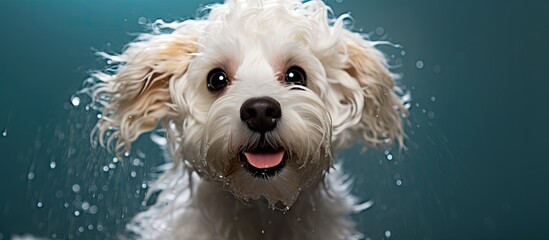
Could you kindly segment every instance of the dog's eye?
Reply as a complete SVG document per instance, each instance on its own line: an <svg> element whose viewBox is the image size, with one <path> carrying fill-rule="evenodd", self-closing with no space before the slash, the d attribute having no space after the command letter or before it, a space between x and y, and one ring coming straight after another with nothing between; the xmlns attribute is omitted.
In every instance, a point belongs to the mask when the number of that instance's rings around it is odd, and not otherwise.
<svg viewBox="0 0 549 240"><path fill-rule="evenodd" d="M207 86L210 91L217 91L223 89L228 84L229 80L226 73L221 69L217 68L212 70L208 73L207 80Z"/></svg>
<svg viewBox="0 0 549 240"><path fill-rule="evenodd" d="M292 66L294 67L290 67L285 74L285 81L289 83L305 86L306 86L306 76L305 71L301 68L297 66Z"/></svg>

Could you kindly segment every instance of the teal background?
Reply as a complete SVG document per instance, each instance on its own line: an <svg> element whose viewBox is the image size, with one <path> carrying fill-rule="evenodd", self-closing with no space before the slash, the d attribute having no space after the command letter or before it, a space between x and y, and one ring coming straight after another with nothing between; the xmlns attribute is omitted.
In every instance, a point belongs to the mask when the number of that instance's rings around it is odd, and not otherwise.
<svg viewBox="0 0 549 240"><path fill-rule="evenodd" d="M355 20L354 28L373 34L372 39L386 39L404 46L405 56L397 48L385 47L383 51L396 56L391 62L403 65L393 70L404 75L400 82L412 92L411 116L407 122L407 150L401 153L391 151L391 161L382 150L361 154L358 147L339 155L345 169L355 180L354 193L364 200L374 200L373 207L355 216L360 230L373 239L549 239L549 191L547 186L549 159L546 152L549 120L548 107L549 1L494 1L379 0L330 2L335 14L350 12ZM0 130L7 134L0 139L0 240L28 234L40 237L67 239L110 239L120 237L126 222L143 207L141 202L155 166L162 162L159 151L144 135L130 155L117 162L103 149L91 147L88 136L97 114L84 109L86 98L78 108L70 105L70 98L80 88L90 69L103 69L105 62L92 53L97 50L117 52L145 28L137 21L141 17L148 19L180 20L197 15L196 9L210 1L140 0L2 0L0 6Z"/></svg>

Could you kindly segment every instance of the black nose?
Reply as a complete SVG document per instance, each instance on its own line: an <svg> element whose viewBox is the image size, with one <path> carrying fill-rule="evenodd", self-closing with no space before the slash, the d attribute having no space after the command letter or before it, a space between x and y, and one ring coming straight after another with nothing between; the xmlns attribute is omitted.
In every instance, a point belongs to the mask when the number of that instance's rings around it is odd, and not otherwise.
<svg viewBox="0 0 549 240"><path fill-rule="evenodd" d="M245 122L250 130L262 133L264 133L273 129L276 127L277 121L281 116L281 108L279 102L272 98L268 97L260 97L256 98L251 98L244 102L240 109L240 116L241 120Z"/></svg>

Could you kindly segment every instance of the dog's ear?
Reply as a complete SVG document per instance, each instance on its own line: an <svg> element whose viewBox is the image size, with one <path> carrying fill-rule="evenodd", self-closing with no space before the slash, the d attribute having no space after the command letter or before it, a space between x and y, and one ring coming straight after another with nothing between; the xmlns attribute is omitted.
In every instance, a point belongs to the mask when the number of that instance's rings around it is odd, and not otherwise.
<svg viewBox="0 0 549 240"><path fill-rule="evenodd" d="M337 88L341 96L338 108L343 110L347 115L346 119L335 117L344 130L340 130L340 134L336 140L336 146L343 146L353 138L363 139L366 148L387 145L397 142L403 147L403 130L401 116L405 116L407 112L403 105L401 100L395 93L395 76L389 71L387 63L383 54L375 48L375 44L365 39L360 35L343 29L339 49L343 61L342 72L339 73Z"/></svg>
<svg viewBox="0 0 549 240"><path fill-rule="evenodd" d="M175 115L177 111L173 104L170 92L176 81L182 80L197 48L196 44L197 36L186 31L175 30L171 33L159 34L143 34L135 41L129 44L120 55L110 55L103 53L98 53L115 65L114 70L93 73L92 77L97 81L91 88L93 104L102 112L102 117L98 122L94 132L97 136L102 146L107 146L109 150L113 150L117 153L128 151L132 142L138 138L140 134L155 129L159 123L167 124L171 116Z"/></svg>

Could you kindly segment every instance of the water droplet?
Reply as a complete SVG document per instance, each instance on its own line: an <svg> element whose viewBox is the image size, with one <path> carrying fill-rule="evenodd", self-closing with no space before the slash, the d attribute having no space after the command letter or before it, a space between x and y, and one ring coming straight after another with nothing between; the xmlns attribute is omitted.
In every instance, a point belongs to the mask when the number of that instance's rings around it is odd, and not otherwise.
<svg viewBox="0 0 549 240"><path fill-rule="evenodd" d="M102 168L104 172L108 172L109 171L109 167L107 166L103 166L103 168Z"/></svg>
<svg viewBox="0 0 549 240"><path fill-rule="evenodd" d="M411 103L406 103L405 102L404 107L409 110L411 107Z"/></svg>
<svg viewBox="0 0 549 240"><path fill-rule="evenodd" d="M32 180L36 177L35 176L34 172L29 172L27 176L28 180Z"/></svg>
<svg viewBox="0 0 549 240"><path fill-rule="evenodd" d="M91 224L88 225L88 230L93 230L94 226Z"/></svg>
<svg viewBox="0 0 549 240"><path fill-rule="evenodd" d="M50 167L51 169L55 169L56 167L56 162L50 162Z"/></svg>
<svg viewBox="0 0 549 240"><path fill-rule="evenodd" d="M100 114L97 114L97 118L100 119L102 118L102 114L98 113Z"/></svg>
<svg viewBox="0 0 549 240"><path fill-rule="evenodd" d="M266 233L265 232L262 228L261 233L262 234Z"/></svg>
<svg viewBox="0 0 549 240"><path fill-rule="evenodd" d="M139 17L138 19L138 23L141 24L146 24L147 23L147 19L144 17Z"/></svg>
<svg viewBox="0 0 549 240"><path fill-rule="evenodd" d="M103 232L103 228L104 229L102 224L98 224L96 228L97 230L101 232L102 230Z"/></svg>
<svg viewBox="0 0 549 240"><path fill-rule="evenodd" d="M110 164L108 165L110 169L112 169L116 168L116 165L112 163L108 163Z"/></svg>
<svg viewBox="0 0 549 240"><path fill-rule="evenodd" d="M399 53L403 56L405 56L406 52L403 50Z"/></svg>
<svg viewBox="0 0 549 240"><path fill-rule="evenodd" d="M387 230L386 232L385 230L385 236L388 238L392 237L391 236L391 232Z"/></svg>
<svg viewBox="0 0 549 240"><path fill-rule="evenodd" d="M98 207L94 205L92 205L91 207L90 205L89 212L92 214L96 214L98 211Z"/></svg>
<svg viewBox="0 0 549 240"><path fill-rule="evenodd" d="M69 206L69 203L65 202L63 206L66 208L70 207Z"/></svg>
<svg viewBox="0 0 549 240"><path fill-rule="evenodd" d="M375 33L378 35L383 35L384 33L384 28L380 26L375 29Z"/></svg>
<svg viewBox="0 0 549 240"><path fill-rule="evenodd" d="M435 113L431 111L430 111L427 113L427 117L430 119L434 119L435 117Z"/></svg>
<svg viewBox="0 0 549 240"><path fill-rule="evenodd" d="M335 0L337 4L338 3L341 3L345 0Z"/></svg>
<svg viewBox="0 0 549 240"><path fill-rule="evenodd" d="M433 102L437 101L436 100L436 97L434 96L433 96L429 99Z"/></svg>
<svg viewBox="0 0 549 240"><path fill-rule="evenodd" d="M42 202L38 202L37 205L38 208L40 208L44 205L43 204Z"/></svg>
<svg viewBox="0 0 549 240"><path fill-rule="evenodd" d="M76 210L75 212L74 210L74 216L78 217L80 215L80 211Z"/></svg>
<svg viewBox="0 0 549 240"><path fill-rule="evenodd" d="M79 233L80 232L83 232L84 230L84 226L83 228L82 226L78 228Z"/></svg>
<svg viewBox="0 0 549 240"><path fill-rule="evenodd" d="M114 157L112 161L115 163L116 163L120 160L116 157Z"/></svg>
<svg viewBox="0 0 549 240"><path fill-rule="evenodd" d="M136 175L137 175L135 171L132 171L131 173L131 177L136 177Z"/></svg>
<svg viewBox="0 0 549 240"><path fill-rule="evenodd" d="M424 62L420 60L416 62L416 66L418 69L422 69L424 66Z"/></svg>
<svg viewBox="0 0 549 240"><path fill-rule="evenodd" d="M393 155L389 154L388 153L387 158L390 162L393 158Z"/></svg>
<svg viewBox="0 0 549 240"><path fill-rule="evenodd" d="M7 129L4 129L2 133L2 136L5 137L8 135Z"/></svg>
<svg viewBox="0 0 549 240"><path fill-rule="evenodd" d="M142 163L140 159L138 158L136 158L132 160L132 164L135 166L140 166Z"/></svg>
<svg viewBox="0 0 549 240"><path fill-rule="evenodd" d="M80 191L80 186L78 184L74 184L72 187L72 191L76 193Z"/></svg>
<svg viewBox="0 0 549 240"><path fill-rule="evenodd" d="M402 185L402 181L399 179L400 180L396 180L396 184L397 186L401 186Z"/></svg>
<svg viewBox="0 0 549 240"><path fill-rule="evenodd" d="M83 202L81 207L82 207L83 210L88 210L90 208L90 204L87 202Z"/></svg>
<svg viewBox="0 0 549 240"><path fill-rule="evenodd" d="M146 183L144 183L140 186L144 189L147 187Z"/></svg>
<svg viewBox="0 0 549 240"><path fill-rule="evenodd" d="M71 99L71 103L74 107L78 107L80 104L81 103L81 99L77 96L73 96Z"/></svg>
<svg viewBox="0 0 549 240"><path fill-rule="evenodd" d="M125 151L124 156L128 157L130 154L130 152L126 152Z"/></svg>
<svg viewBox="0 0 549 240"><path fill-rule="evenodd" d="M433 68L432 69L434 73L440 73L441 69L440 65L433 65Z"/></svg>

